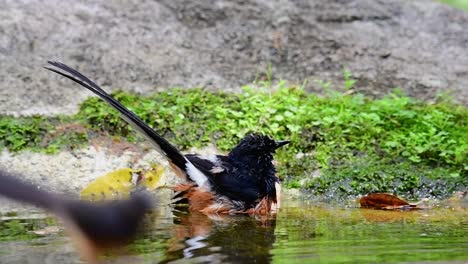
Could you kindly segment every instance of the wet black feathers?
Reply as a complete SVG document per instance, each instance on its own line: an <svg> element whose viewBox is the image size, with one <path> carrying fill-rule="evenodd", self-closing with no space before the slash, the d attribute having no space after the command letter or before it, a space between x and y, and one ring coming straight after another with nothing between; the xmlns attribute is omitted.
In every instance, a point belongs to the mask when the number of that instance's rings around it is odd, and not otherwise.
<svg viewBox="0 0 468 264"><path fill-rule="evenodd" d="M207 176L215 191L234 200L246 202L251 205L268 194L271 197L276 197L275 183L277 182L276 171L273 163L273 154L277 147L277 142L267 136L259 134L249 134L236 145L227 156L223 156L219 155L208 158L197 155L185 155L191 162Z"/></svg>
<svg viewBox="0 0 468 264"><path fill-rule="evenodd" d="M234 200L252 203L256 201L261 195L259 186L261 182L257 180L246 172L241 163L239 167L227 156L217 155L215 162L212 157L208 159L202 156L190 154L186 156L196 167L206 175L212 187L217 194L220 194Z"/></svg>

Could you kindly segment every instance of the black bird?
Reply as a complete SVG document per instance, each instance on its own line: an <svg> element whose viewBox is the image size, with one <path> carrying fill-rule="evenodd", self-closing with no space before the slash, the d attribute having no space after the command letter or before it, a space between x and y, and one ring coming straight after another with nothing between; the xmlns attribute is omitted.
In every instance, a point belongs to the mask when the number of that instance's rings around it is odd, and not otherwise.
<svg viewBox="0 0 468 264"><path fill-rule="evenodd" d="M184 155L132 112L107 93L95 83L76 70L62 63L54 61L47 62L55 68L44 67L77 83L91 91L121 113L122 118L149 139L162 154L166 156L177 173L188 181L184 184L172 188L179 193L175 197L189 202L191 210L207 213L248 213L265 214L279 206L279 185L273 161L273 155L278 148L289 143L289 141L276 141L265 135L251 134L242 139L238 145L231 150L227 156L220 155L204 156L193 154Z"/></svg>
<svg viewBox="0 0 468 264"><path fill-rule="evenodd" d="M30 184L25 183L19 180L14 176L0 170L0 195L20 202L27 203L42 208L51 212L62 219L68 231L83 257L90 262L96 262L99 254L108 249L118 248L131 242L140 229L144 215L153 208L153 201L145 194L140 192L133 195L128 200L112 201L98 203L69 199L59 195L42 190Z"/></svg>

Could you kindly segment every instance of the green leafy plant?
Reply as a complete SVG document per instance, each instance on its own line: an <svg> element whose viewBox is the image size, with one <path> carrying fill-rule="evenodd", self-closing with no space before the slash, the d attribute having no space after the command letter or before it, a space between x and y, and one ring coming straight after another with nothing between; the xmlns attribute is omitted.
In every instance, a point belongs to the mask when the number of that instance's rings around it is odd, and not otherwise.
<svg viewBox="0 0 468 264"><path fill-rule="evenodd" d="M344 86L346 92L347 91L348 91L355 85L356 81L356 80L352 78L352 75L350 71L345 67L343 67Z"/></svg>
<svg viewBox="0 0 468 264"><path fill-rule="evenodd" d="M20 117L5 116L0 119L0 141L2 145L14 151L19 150L26 148L35 148L39 146L41 141L41 136L49 130L52 126L48 123L44 117L38 116L33 116L28 118Z"/></svg>
<svg viewBox="0 0 468 264"><path fill-rule="evenodd" d="M461 9L468 10L468 1L466 0L441 0L441 2L448 4Z"/></svg>
<svg viewBox="0 0 468 264"><path fill-rule="evenodd" d="M32 231L38 230L51 225L57 225L56 220L49 218L42 219L20 219L0 220L0 242L6 241L23 240L29 240L39 237Z"/></svg>

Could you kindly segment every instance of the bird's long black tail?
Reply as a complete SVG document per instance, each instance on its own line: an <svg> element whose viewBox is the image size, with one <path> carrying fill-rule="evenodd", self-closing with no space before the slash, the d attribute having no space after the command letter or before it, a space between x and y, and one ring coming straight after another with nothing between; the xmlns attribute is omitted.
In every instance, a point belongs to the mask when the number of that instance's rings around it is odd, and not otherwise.
<svg viewBox="0 0 468 264"><path fill-rule="evenodd" d="M140 132L156 146L172 163L185 172L187 171L187 163L190 163L177 149L145 123L135 114L124 106L118 101L111 96L95 83L76 70L62 63L54 61L48 61L49 64L65 72L62 72L54 68L46 67L46 69L59 74L77 83L91 91L97 95L106 102L121 113L122 118Z"/></svg>
<svg viewBox="0 0 468 264"><path fill-rule="evenodd" d="M30 184L25 183L11 176L4 171L0 170L0 195L8 198L14 200L30 204L52 211L56 211L60 205L59 200L55 195L42 190Z"/></svg>

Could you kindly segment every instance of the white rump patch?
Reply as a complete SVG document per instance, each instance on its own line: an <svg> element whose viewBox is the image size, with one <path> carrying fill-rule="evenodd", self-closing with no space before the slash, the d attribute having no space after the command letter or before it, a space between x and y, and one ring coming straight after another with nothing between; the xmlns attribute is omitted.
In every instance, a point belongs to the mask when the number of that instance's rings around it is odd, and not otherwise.
<svg viewBox="0 0 468 264"><path fill-rule="evenodd" d="M208 155L206 156L200 156L200 158L205 159L211 162L215 165L219 165L220 163L220 162L219 158L215 155Z"/></svg>
<svg viewBox="0 0 468 264"><path fill-rule="evenodd" d="M224 168L222 167L217 166L213 167L210 171L211 173L216 174L220 173L224 171Z"/></svg>
<svg viewBox="0 0 468 264"><path fill-rule="evenodd" d="M207 191L210 191L211 187L209 184L209 182L207 176L204 174L198 169L189 161L186 158L187 163L186 164L186 170L189 178L193 180L200 188L202 188Z"/></svg>
<svg viewBox="0 0 468 264"><path fill-rule="evenodd" d="M276 205L274 202L271 207L272 212L276 212L280 209L281 205L281 185L277 182L275 182L276 196Z"/></svg>

